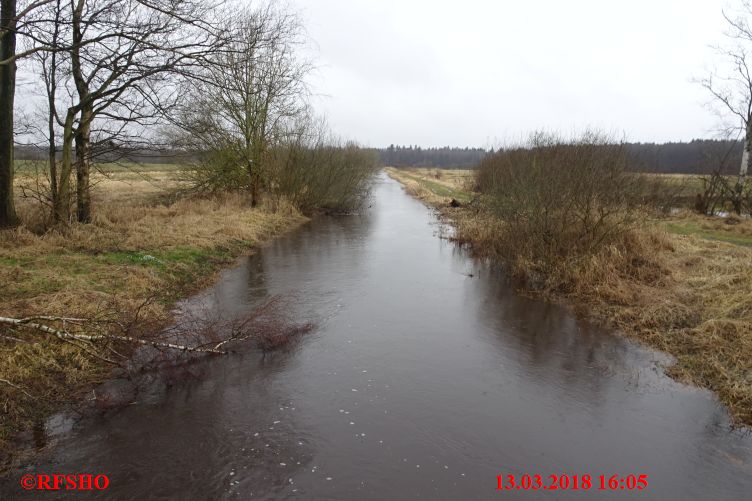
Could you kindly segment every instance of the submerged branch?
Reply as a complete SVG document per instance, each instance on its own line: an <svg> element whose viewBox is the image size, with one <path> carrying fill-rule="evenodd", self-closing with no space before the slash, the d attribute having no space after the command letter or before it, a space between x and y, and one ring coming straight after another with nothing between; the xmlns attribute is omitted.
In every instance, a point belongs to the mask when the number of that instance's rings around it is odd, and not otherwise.
<svg viewBox="0 0 752 501"><path fill-rule="evenodd" d="M221 344L214 348L196 347L156 341L146 340L125 335L97 334L92 335L88 334L71 333L66 330L57 329L44 324L35 322L36 319L45 318L53 321L57 320L62 322L71 321L82 322L84 319L71 319L59 317L38 317L18 318L0 317L0 323L10 325L19 326L23 326L52 335L62 340L67 341L72 340L79 341L92 342L106 340L114 340L158 348L164 348L182 351L203 353L224 354L228 352L218 349Z"/></svg>

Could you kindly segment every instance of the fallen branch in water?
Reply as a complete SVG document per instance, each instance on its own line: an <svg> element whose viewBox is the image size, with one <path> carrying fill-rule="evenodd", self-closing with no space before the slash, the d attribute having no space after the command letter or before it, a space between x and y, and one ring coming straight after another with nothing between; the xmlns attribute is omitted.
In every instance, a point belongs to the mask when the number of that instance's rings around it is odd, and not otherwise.
<svg viewBox="0 0 752 501"><path fill-rule="evenodd" d="M64 329L57 329L35 321L39 319L46 319L50 321L60 321L65 325L66 322L80 324L85 323L86 319L76 319L61 317L50 317L36 316L18 319L6 317L0 317L0 323L19 327L23 326L53 335L62 340L67 341L71 340L92 343L90 342L105 340L113 340L120 341L158 348L164 348L182 351L203 353L224 354L228 352L218 349L225 341L216 345L215 347L192 347L184 345L147 340L124 335L102 334L98 334L92 335L71 333Z"/></svg>
<svg viewBox="0 0 752 501"><path fill-rule="evenodd" d="M289 323L282 312L283 304L280 297L273 297L245 314L229 320L222 319L218 312L204 309L199 305L177 314L178 320L169 327L164 327L164 319L148 317L147 309L155 300L156 296L150 296L134 309L122 308L114 302L106 305L90 318L43 315L31 315L21 318L0 316L0 339L22 343L34 343L33 334L43 333L72 346L89 357L130 370L134 367L133 353L119 348L125 345L152 348L157 352L140 352L135 363L141 369L160 366L164 363L173 364L176 360L166 352L200 355L224 355L233 351L229 344L246 343L264 353L285 348L302 335L311 331L314 327L312 323L294 324ZM4 328L11 332L22 330L32 335L25 336L1 332Z"/></svg>

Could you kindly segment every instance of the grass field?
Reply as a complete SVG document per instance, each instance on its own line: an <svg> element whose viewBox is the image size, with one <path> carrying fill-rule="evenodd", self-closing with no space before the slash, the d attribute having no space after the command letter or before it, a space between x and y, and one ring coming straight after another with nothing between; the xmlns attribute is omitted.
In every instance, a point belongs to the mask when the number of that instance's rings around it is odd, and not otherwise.
<svg viewBox="0 0 752 501"><path fill-rule="evenodd" d="M575 262L566 272L566 287L541 292L520 284L523 291L566 303L579 312L653 347L672 354L677 362L667 370L675 379L714 390L738 423L752 424L752 219L704 217L682 209L668 216L648 218L625 238L628 249L610 246L582 261ZM450 197L466 200L480 196L470 190L472 171L452 171L436 175L435 169L387 169L388 173L403 184L409 193L438 208L455 227L457 240L469 243L478 255L494 257L492 250L502 222L482 210L482 204L457 208L449 207ZM693 180L685 181L677 178L674 182L687 186Z"/></svg>
<svg viewBox="0 0 752 501"><path fill-rule="evenodd" d="M101 173L121 173L174 172L182 169L183 165L176 163L145 163L123 162L114 162L110 163L100 163L95 165L94 168ZM16 174L28 174L45 172L48 167L47 160L16 160L15 165Z"/></svg>
<svg viewBox="0 0 752 501"><path fill-rule="evenodd" d="M0 233L0 316L13 317L44 315L88 318L104 310L131 311L150 297L158 298L144 312L155 325L169 323L174 302L209 282L220 267L273 237L307 220L291 207L250 209L245 196L236 195L199 199L174 199L170 195L179 184L172 165L167 171L152 167L147 173L125 168L93 177L93 223L88 225L72 224L69 228L35 233L24 227ZM0 330L0 380L0 407L4 411L0 426L0 458L13 452L19 433L24 433L50 413L68 404L76 402L99 381L108 377L110 368L100 360L90 357L74 346L27 332ZM22 196L21 186L36 183L30 169L17 177L18 213L33 228L41 210L37 201Z"/></svg>

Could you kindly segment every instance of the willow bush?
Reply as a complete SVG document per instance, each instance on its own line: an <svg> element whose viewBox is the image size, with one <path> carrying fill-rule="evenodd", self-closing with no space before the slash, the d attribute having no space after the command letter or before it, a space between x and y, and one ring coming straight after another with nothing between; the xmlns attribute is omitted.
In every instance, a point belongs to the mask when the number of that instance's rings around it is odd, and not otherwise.
<svg viewBox="0 0 752 501"><path fill-rule="evenodd" d="M337 142L310 144L300 141L293 141L271 150L267 176L270 192L277 198L284 197L304 213L319 209L334 212L348 212L358 209L365 201L369 192L370 180L378 165L378 157L375 151L362 148L352 143L338 144Z"/></svg>
<svg viewBox="0 0 752 501"><path fill-rule="evenodd" d="M555 268L570 260L589 255L620 238L639 220L650 181L644 176L632 172L631 160L625 146L600 133L589 132L574 140L565 140L549 134L534 134L526 144L500 151L487 157L480 163L476 181L486 210L504 222L495 243L496 252L544 271Z"/></svg>

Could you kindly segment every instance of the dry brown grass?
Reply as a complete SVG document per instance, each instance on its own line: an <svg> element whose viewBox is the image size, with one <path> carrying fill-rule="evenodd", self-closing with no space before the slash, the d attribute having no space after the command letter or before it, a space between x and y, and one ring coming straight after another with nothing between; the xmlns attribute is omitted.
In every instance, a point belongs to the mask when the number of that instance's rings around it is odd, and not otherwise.
<svg viewBox="0 0 752 501"><path fill-rule="evenodd" d="M462 170L448 170L421 168L399 169L390 167L385 169L388 175L402 183L410 194L432 205L448 204L453 198L465 204L471 200L471 187L473 183L472 171Z"/></svg>
<svg viewBox="0 0 752 501"><path fill-rule="evenodd" d="M469 243L477 254L504 260L512 276L523 278L517 283L524 292L567 303L577 311L675 357L676 363L668 369L669 374L679 380L714 390L738 423L752 424L752 265L752 247L720 241L716 236L721 233L744 239L752 226L750 221L736 221L730 224L721 219L681 214L672 218L649 222L622 234L616 241L583 259L573 259L553 269L539 270L534 263L518 257L510 261L508 253L499 252L499 236L504 233L504 222L478 207L447 208L445 199L424 188L418 180L390 170L390 175L406 185L406 191L437 207L456 226L455 238L462 243ZM670 223L691 230L665 232Z"/></svg>
<svg viewBox="0 0 752 501"><path fill-rule="evenodd" d="M677 360L668 372L677 378L715 391L737 420L748 425L752 424L752 267L752 249L721 242L715 242L692 236L677 236L643 229L633 237L638 248L631 250L631 262L626 261L623 254L616 255L612 250L583 267L582 276L575 278L577 285L569 296L576 302L581 301L599 318L661 350L671 353ZM638 262L636 256L643 256Z"/></svg>
<svg viewBox="0 0 752 501"><path fill-rule="evenodd" d="M100 179L96 188L93 223L39 234L24 228L0 232L0 315L12 317L35 315L62 315L71 317L91 317L105 309L131 310L150 297L159 297L144 313L155 326L169 322L174 301L208 282L220 266L276 235L300 224L306 219L289 206L265 207L251 210L246 199L238 194L202 199L183 199L173 203L165 202L169 189L175 186L171 173L151 173L148 180L130 173L120 173L109 179ZM60 406L75 401L98 381L108 376L109 370L100 360L91 358L77 348L54 339L41 339L38 335L4 329L0 334L18 339L0 338L0 377L16 386L0 383L0 410L3 416L0 426L0 459L14 450L18 432L28 433L32 425ZM35 201L19 199L19 213L34 226L39 213Z"/></svg>
<svg viewBox="0 0 752 501"><path fill-rule="evenodd" d="M389 169L398 172L403 171L423 179L428 179L452 189L466 191L471 191L475 183L475 170L469 169L449 169L427 168L411 168L407 169Z"/></svg>

